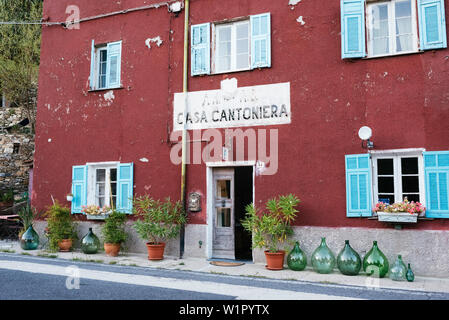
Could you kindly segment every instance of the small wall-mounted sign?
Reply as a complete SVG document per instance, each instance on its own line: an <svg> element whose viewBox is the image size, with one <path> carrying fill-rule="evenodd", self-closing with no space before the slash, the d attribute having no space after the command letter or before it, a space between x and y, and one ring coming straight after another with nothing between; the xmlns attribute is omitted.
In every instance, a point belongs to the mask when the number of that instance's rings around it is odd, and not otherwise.
<svg viewBox="0 0 449 320"><path fill-rule="evenodd" d="M188 210L191 212L197 212L201 211L201 196L199 193L193 192L189 194L188 201Z"/></svg>

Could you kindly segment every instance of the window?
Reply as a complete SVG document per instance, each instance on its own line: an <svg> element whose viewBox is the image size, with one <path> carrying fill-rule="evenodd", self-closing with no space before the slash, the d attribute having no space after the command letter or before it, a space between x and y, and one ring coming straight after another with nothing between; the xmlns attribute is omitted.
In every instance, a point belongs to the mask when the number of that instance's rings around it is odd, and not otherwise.
<svg viewBox="0 0 449 320"><path fill-rule="evenodd" d="M110 167L104 166L90 166L89 170L92 174L91 179L88 179L88 204L93 204L97 205L101 207L107 206L117 208L117 169L116 165Z"/></svg>
<svg viewBox="0 0 449 320"><path fill-rule="evenodd" d="M222 72L248 70L250 67L250 49L249 20L227 24L223 24L215 26L215 41L216 45L215 66L215 72Z"/></svg>
<svg viewBox="0 0 449 320"><path fill-rule="evenodd" d="M92 41L91 56L91 62L90 85L91 90L98 90L116 88L120 87L121 83L120 81L121 63L121 41L100 45L95 45L94 41Z"/></svg>
<svg viewBox="0 0 449 320"><path fill-rule="evenodd" d="M414 52L418 51L417 28L416 23L415 0L394 0L386 2L376 2L367 5L368 53L368 57Z"/></svg>
<svg viewBox="0 0 449 320"><path fill-rule="evenodd" d="M250 16L249 18L227 23L214 23L211 28L211 23L192 25L191 30L191 72L192 76L214 73L219 73L240 71L271 66L271 22L269 13ZM213 34L211 39L211 30L212 28Z"/></svg>
<svg viewBox="0 0 449 320"><path fill-rule="evenodd" d="M73 166L72 171L72 191L73 195L72 204L72 213L81 213L82 206L91 205L97 205L101 207L106 206L113 207L121 212L132 213L133 179L133 163L103 162L105 163L89 163L85 165L77 166Z"/></svg>
<svg viewBox="0 0 449 320"><path fill-rule="evenodd" d="M374 203L383 202L388 204L403 201L405 197L410 201L420 202L424 201L424 187L421 185L423 181L422 154L414 155L391 155L373 156L372 160L374 177L373 181Z"/></svg>
<svg viewBox="0 0 449 320"><path fill-rule="evenodd" d="M423 149L400 149L396 150L377 150L367 154L345 155L346 179L346 212L348 217L368 217L372 216L373 203L382 202L391 203L403 201L406 196L409 201L420 201L426 208L426 216L434 218L449 218L449 151L438 151L428 152Z"/></svg>
<svg viewBox="0 0 449 320"><path fill-rule="evenodd" d="M341 0L341 51L342 59L353 58L375 57L415 52L422 50L431 50L447 47L444 0L345 0Z"/></svg>

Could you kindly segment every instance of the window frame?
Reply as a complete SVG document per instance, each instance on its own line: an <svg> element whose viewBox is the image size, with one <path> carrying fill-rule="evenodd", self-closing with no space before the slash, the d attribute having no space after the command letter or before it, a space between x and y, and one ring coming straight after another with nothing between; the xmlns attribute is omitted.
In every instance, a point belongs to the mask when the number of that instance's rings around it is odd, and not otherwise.
<svg viewBox="0 0 449 320"><path fill-rule="evenodd" d="M121 75L122 65L121 67L122 59L122 40L109 42L97 44L93 44L92 50L94 51L92 55L94 61L91 67L94 70L91 70L91 77L93 77L93 87L88 91L100 91L105 90L118 89L123 88L121 82ZM109 62L110 54L110 48L109 48L111 44L117 44L120 43L120 50L117 73L118 81L118 85L110 85L110 60ZM106 52L106 62L105 86L100 88L100 78L99 80L100 72L100 67L101 55L102 50Z"/></svg>
<svg viewBox="0 0 449 320"><path fill-rule="evenodd" d="M116 192L116 206L118 199L118 167L121 162L101 162L99 163L87 163L87 198L87 204L91 204L100 205L97 201L97 179L96 175L97 169L105 169L105 201L105 205L110 207L110 191L108 187L106 187L108 181L110 181L110 169L117 169L116 178L116 185L117 183Z"/></svg>
<svg viewBox="0 0 449 320"><path fill-rule="evenodd" d="M381 0L377 1L367 2L365 8L366 43L366 58L372 58L392 56L416 53L420 52L419 43L418 9L416 0L411 0L411 18L413 35L412 40L413 49L410 51L405 51L397 52L397 38L395 29L396 25L396 20L394 13L395 13L395 4L404 0ZM389 53L373 54L373 23L371 23L372 16L370 12L371 7L375 6L380 4L385 4L388 6L389 42ZM394 33L390 33L393 29ZM392 21L393 16L395 19Z"/></svg>
<svg viewBox="0 0 449 320"><path fill-rule="evenodd" d="M212 49L211 74L222 74L227 73L247 71L252 70L251 65L251 42L252 36L251 21L250 16L248 16L222 22L211 23L212 31ZM219 35L218 30L227 26L231 26L231 66L229 70L218 70L219 62L219 50L218 46L219 42ZM248 23L248 67L244 68L236 69L237 54L237 46L236 44L237 40L236 33L237 25Z"/></svg>
<svg viewBox="0 0 449 320"><path fill-rule="evenodd" d="M371 158L372 182L372 196L373 204L378 203L378 176L377 159L389 159L393 158L393 165L394 173L393 171L394 183L394 194L395 202L399 202L403 201L402 196L403 193L402 182L401 158L417 157L418 159L419 194L421 204L426 205L426 197L424 165L423 149L408 149L404 150L391 150L371 151Z"/></svg>

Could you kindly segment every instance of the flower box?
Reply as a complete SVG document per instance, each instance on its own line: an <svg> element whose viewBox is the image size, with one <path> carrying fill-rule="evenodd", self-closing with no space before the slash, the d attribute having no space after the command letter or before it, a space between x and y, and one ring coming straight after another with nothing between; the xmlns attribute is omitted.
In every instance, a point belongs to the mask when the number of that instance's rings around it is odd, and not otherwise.
<svg viewBox="0 0 449 320"><path fill-rule="evenodd" d="M416 213L411 214L407 212L397 212L393 213L389 212L377 212L378 220L379 221L397 223L415 223L417 222L418 214Z"/></svg>
<svg viewBox="0 0 449 320"><path fill-rule="evenodd" d="M98 214L96 215L86 214L87 219L90 220L105 220L109 215L109 213L105 213L107 214Z"/></svg>

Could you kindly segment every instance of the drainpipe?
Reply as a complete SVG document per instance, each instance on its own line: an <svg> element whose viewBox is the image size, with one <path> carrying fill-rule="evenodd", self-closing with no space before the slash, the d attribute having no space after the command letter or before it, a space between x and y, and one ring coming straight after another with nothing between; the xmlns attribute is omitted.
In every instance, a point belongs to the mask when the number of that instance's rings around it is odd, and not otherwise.
<svg viewBox="0 0 449 320"><path fill-rule="evenodd" d="M188 42L189 32L189 0L185 0L185 12L184 35L184 51L183 74L183 90L185 102L184 105L184 117L186 114L188 109L187 106L188 101L187 97L188 87L188 48L189 40ZM181 180L181 202L184 209L187 215L186 194L186 171L187 149L187 136L186 121L184 121L184 125L182 135L182 157ZM182 258L184 253L185 243L185 226L183 225L180 232L180 258Z"/></svg>

